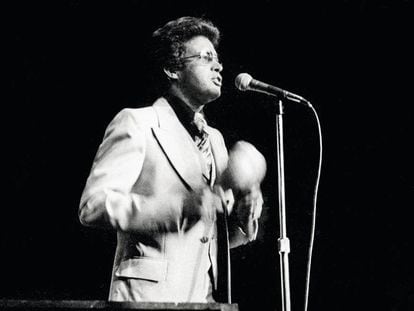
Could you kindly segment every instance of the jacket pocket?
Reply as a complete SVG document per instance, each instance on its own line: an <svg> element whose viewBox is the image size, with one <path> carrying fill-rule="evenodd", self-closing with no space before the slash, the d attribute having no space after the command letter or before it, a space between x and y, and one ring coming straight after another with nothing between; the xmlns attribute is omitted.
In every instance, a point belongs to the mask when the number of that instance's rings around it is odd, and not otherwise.
<svg viewBox="0 0 414 311"><path fill-rule="evenodd" d="M125 278L143 279L153 281L165 281L167 276L167 268L168 264L166 260L149 258L143 257L139 257L122 261L115 272L116 277Z"/></svg>

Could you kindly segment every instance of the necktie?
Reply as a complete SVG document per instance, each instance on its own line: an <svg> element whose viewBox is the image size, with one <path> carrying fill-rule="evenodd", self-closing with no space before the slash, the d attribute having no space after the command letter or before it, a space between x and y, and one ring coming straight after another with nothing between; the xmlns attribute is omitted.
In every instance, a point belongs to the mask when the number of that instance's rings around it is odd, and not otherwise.
<svg viewBox="0 0 414 311"><path fill-rule="evenodd" d="M225 256L218 256L218 280L217 287L213 292L214 297L219 301L231 303L230 268L230 260L229 241L227 219L226 215L218 213L217 216L217 229L218 249L218 254L225 254ZM207 123L202 114L200 113L195 113L193 122L199 134L195 138L195 142L200 151L203 156L205 164L205 169L203 173L208 183L212 186L215 179L215 174L213 158L209 136L209 135L206 131ZM204 241L208 240L208 233L203 238Z"/></svg>
<svg viewBox="0 0 414 311"><path fill-rule="evenodd" d="M195 142L203 157L205 164L203 169L203 173L207 180L210 181L212 174L213 158L209 136L209 135L206 131L207 123L202 114L200 113L195 113L193 122L199 133L195 138Z"/></svg>

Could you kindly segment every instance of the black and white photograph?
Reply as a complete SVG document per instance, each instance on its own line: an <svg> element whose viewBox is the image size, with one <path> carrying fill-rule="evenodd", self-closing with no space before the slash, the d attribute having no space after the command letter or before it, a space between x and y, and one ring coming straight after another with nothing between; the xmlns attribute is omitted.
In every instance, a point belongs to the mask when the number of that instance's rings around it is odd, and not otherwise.
<svg viewBox="0 0 414 311"><path fill-rule="evenodd" d="M413 75L414 2L410 0L339 0L327 1L271 0L244 1L74 0L16 1L4 3L6 39L4 65L12 70L6 76L7 90L2 117L5 156L1 235L1 310L132 310L331 311L367 310L402 311L414 310L414 163L414 124Z"/></svg>

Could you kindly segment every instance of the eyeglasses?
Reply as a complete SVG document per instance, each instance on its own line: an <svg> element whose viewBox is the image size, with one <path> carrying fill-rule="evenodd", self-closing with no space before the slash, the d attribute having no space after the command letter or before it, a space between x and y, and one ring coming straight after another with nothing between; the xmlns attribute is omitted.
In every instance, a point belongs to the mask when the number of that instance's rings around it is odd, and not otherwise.
<svg viewBox="0 0 414 311"><path fill-rule="evenodd" d="M197 54L181 58L184 60L190 59L193 58L199 58L203 64L208 65L212 63L214 61L219 64L221 65L220 61L219 60L218 55L214 53L210 50L202 50Z"/></svg>

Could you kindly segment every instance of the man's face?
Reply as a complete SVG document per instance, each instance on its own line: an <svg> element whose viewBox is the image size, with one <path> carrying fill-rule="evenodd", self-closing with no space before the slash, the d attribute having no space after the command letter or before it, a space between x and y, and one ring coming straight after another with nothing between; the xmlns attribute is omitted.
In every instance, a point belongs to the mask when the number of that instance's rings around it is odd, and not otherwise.
<svg viewBox="0 0 414 311"><path fill-rule="evenodd" d="M216 50L210 40L203 36L198 36L191 39L184 44L185 48L184 61L184 68L177 72L177 86L190 101L192 105L199 106L206 104L218 98L221 94L222 78L220 74L223 68L221 64L218 62ZM199 58L200 53L205 56L208 55L213 57L205 57Z"/></svg>

